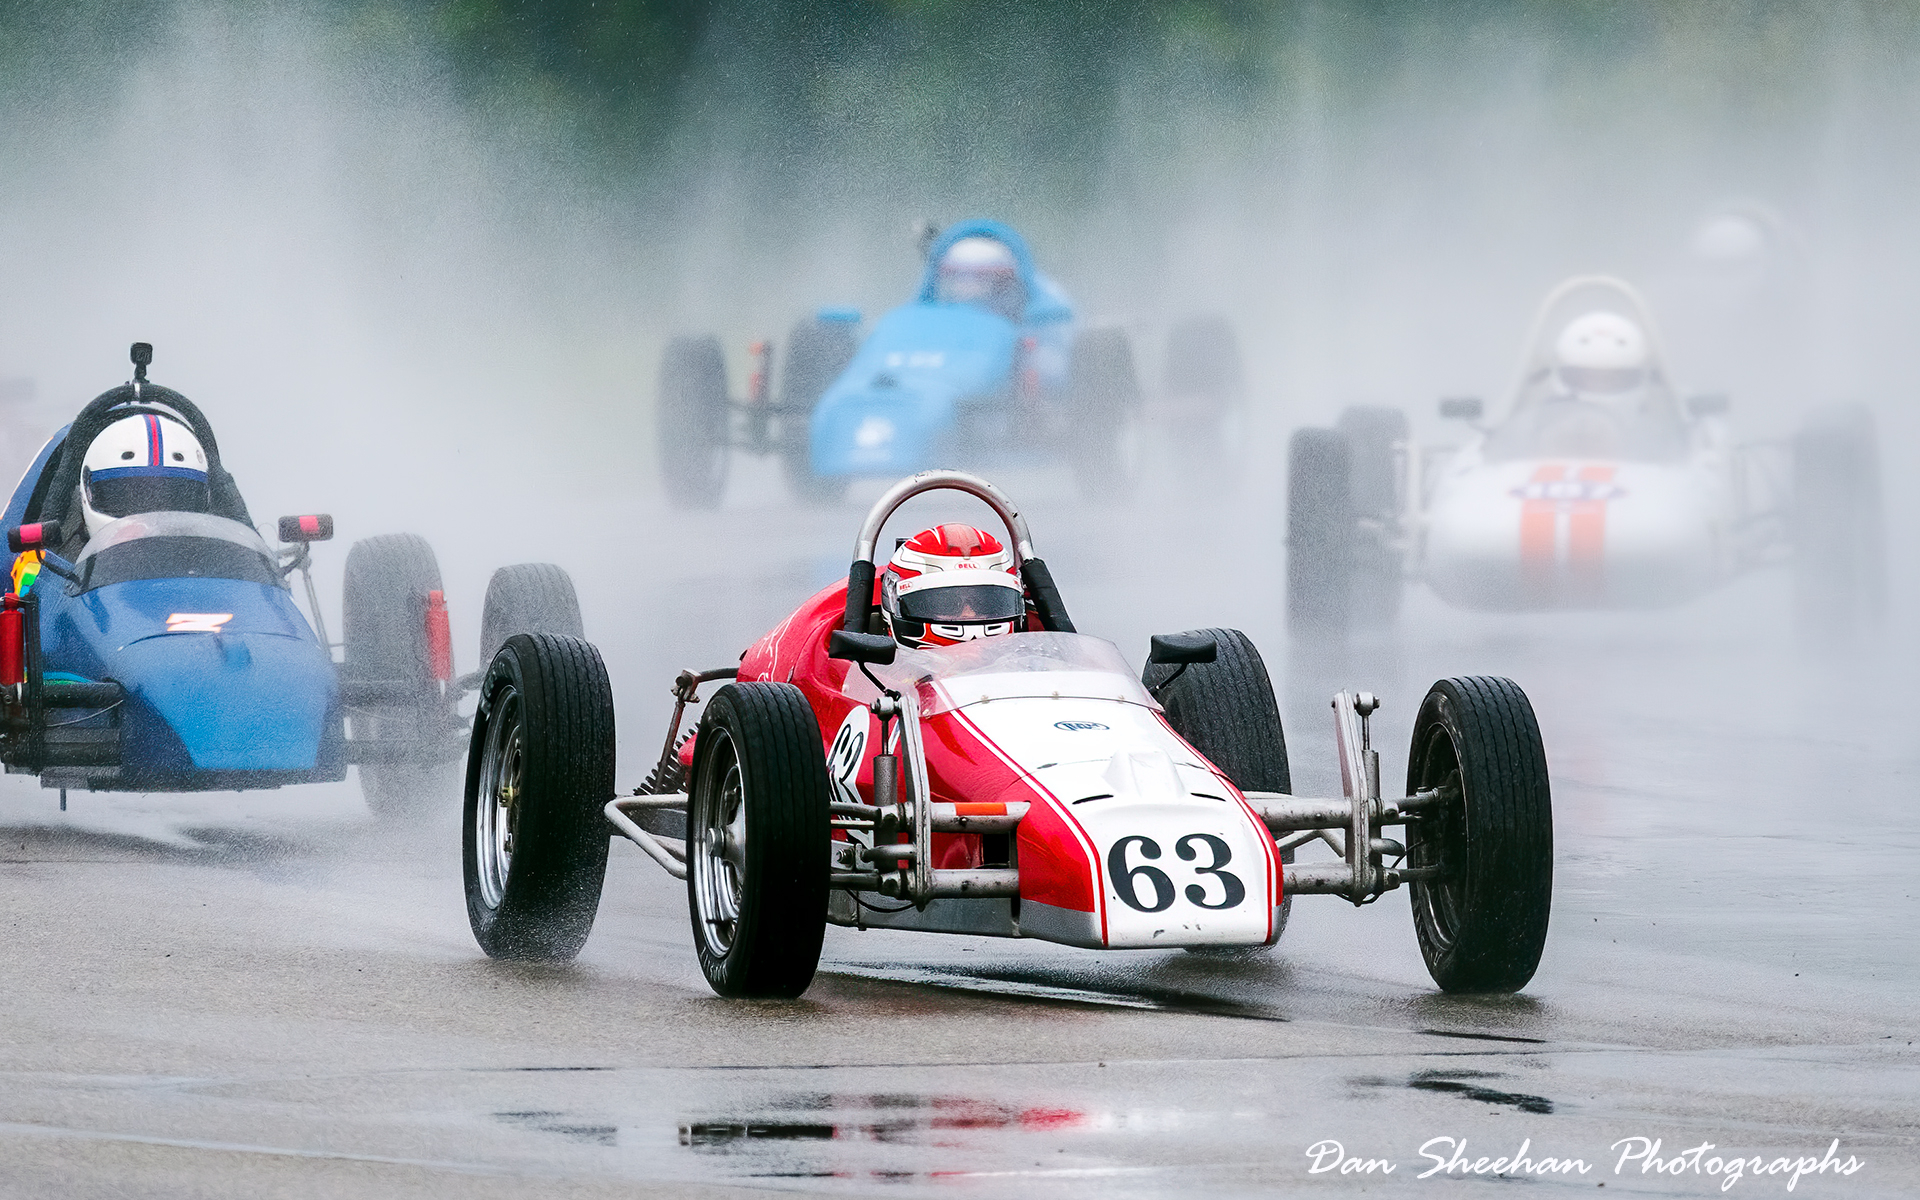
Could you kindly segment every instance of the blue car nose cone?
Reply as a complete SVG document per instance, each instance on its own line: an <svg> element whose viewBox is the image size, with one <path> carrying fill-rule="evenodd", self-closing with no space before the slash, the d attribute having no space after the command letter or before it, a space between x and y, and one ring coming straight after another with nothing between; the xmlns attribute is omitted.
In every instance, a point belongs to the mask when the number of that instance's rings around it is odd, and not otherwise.
<svg viewBox="0 0 1920 1200"><path fill-rule="evenodd" d="M308 771L315 768L328 724L339 710L335 668L312 641L272 634L183 633L144 638L123 649L132 699L171 729L198 770L244 772Z"/></svg>

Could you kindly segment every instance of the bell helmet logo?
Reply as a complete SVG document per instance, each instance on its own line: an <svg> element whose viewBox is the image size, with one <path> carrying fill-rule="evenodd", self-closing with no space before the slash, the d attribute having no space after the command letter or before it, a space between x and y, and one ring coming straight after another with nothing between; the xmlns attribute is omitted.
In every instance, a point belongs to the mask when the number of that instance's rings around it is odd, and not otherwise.
<svg viewBox="0 0 1920 1200"><path fill-rule="evenodd" d="M1054 722L1054 727L1061 730L1071 732L1102 730L1108 730L1109 726L1098 722L1082 721L1063 721Z"/></svg>

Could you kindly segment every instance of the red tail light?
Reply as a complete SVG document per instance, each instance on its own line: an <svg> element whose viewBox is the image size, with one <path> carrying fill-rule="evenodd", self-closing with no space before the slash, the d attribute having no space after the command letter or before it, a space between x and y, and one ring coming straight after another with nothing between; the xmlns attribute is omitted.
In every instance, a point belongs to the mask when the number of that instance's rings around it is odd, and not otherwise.
<svg viewBox="0 0 1920 1200"><path fill-rule="evenodd" d="M9 592L0 603L0 657L0 686L13 686L25 681L25 637L24 614L19 596Z"/></svg>
<svg viewBox="0 0 1920 1200"><path fill-rule="evenodd" d="M442 590L428 592L425 618L429 667L433 678L444 683L452 680L452 649L449 618Z"/></svg>

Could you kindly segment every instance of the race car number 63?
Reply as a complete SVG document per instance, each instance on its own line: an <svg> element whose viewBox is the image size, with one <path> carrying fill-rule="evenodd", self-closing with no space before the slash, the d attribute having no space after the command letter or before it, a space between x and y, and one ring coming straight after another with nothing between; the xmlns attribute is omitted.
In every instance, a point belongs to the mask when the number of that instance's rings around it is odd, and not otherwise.
<svg viewBox="0 0 1920 1200"><path fill-rule="evenodd" d="M1160 845L1150 837L1132 834L1113 843L1108 856L1108 873L1121 900L1137 912L1162 912L1174 903L1177 893L1172 879L1160 868L1142 863L1129 868L1127 862L1129 849L1137 844L1140 859L1157 860L1163 855ZM1182 836L1175 843L1175 854L1181 861L1194 862L1200 858L1202 846L1209 853L1210 861L1192 868L1195 875L1215 877L1224 892L1217 904L1207 901L1208 889L1201 883L1188 884L1184 891L1188 901L1201 908L1217 910L1239 906L1247 896L1243 880L1224 869L1232 857L1229 845L1222 839L1211 834L1195 833ZM1152 902L1144 902L1138 892L1143 880L1152 887Z"/></svg>

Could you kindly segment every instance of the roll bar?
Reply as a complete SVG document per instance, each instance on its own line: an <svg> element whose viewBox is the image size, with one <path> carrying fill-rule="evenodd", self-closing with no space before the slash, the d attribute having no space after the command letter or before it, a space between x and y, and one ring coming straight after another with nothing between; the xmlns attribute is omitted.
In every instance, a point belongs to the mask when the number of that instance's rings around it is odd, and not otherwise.
<svg viewBox="0 0 1920 1200"><path fill-rule="evenodd" d="M1011 542L1017 570L1028 590L1043 624L1052 632L1075 632L1045 563L1035 553L1027 523L1011 499L994 484L971 473L949 469L935 469L918 473L895 484L877 500L860 527L851 567L843 628L850 632L865 632L876 569L876 546L885 523L899 507L912 497L935 490L955 490L971 495L989 505L1003 522Z"/></svg>

